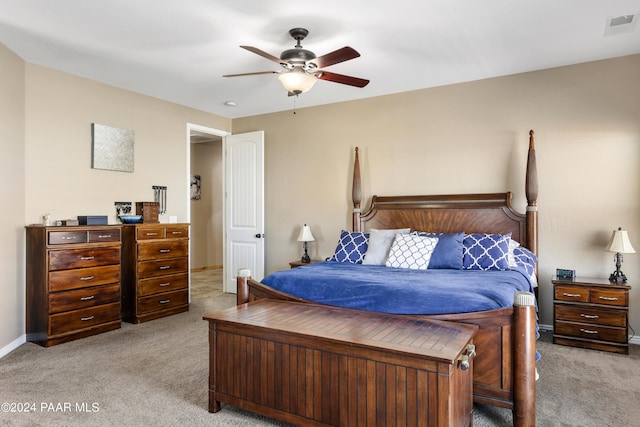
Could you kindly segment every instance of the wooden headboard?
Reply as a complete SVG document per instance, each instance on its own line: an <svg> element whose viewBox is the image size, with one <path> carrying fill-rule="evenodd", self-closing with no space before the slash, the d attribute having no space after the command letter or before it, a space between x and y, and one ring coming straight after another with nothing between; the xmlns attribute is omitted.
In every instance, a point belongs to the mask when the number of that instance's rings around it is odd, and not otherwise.
<svg viewBox="0 0 640 427"><path fill-rule="evenodd" d="M513 239L537 254L537 178L534 133L532 129L529 134L529 145L525 189L528 204L525 215L515 211L511 205L511 192L499 193L474 194L372 197L369 208L363 214L360 209L361 199L361 186L358 147L355 154L353 184L353 231L366 231L372 229L410 228L414 230L451 233L463 231L469 233L497 233L502 234L511 233Z"/></svg>

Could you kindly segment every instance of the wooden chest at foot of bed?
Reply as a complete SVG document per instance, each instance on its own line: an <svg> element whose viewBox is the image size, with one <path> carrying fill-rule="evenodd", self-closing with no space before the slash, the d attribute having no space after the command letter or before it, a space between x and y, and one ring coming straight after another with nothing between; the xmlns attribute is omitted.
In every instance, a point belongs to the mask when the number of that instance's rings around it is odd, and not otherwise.
<svg viewBox="0 0 640 427"><path fill-rule="evenodd" d="M449 322L410 319L391 315L284 301L261 300L205 315L209 323L210 364L209 383L209 412L217 412L224 403L287 422L304 425L379 425L468 426L472 424L472 405L473 339L477 326Z"/></svg>

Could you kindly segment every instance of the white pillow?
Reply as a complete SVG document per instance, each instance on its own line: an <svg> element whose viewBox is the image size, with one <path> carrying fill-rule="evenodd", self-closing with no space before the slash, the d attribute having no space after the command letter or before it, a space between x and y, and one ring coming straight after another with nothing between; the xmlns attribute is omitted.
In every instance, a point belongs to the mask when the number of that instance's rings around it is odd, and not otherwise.
<svg viewBox="0 0 640 427"><path fill-rule="evenodd" d="M517 268L518 264L517 266L516 260L514 254L514 249L520 246L519 242L516 241L510 238L508 250L509 249L507 256L509 268Z"/></svg>
<svg viewBox="0 0 640 427"><path fill-rule="evenodd" d="M369 239L368 248L363 261L362 264L375 265L385 265L390 249L396 235L397 234L406 234L410 232L410 228L404 228L402 229L393 229L383 230L373 229L369 231Z"/></svg>
<svg viewBox="0 0 640 427"><path fill-rule="evenodd" d="M439 239L435 237L422 236L410 234L397 234L390 250L386 265L388 267L427 270L431 257Z"/></svg>

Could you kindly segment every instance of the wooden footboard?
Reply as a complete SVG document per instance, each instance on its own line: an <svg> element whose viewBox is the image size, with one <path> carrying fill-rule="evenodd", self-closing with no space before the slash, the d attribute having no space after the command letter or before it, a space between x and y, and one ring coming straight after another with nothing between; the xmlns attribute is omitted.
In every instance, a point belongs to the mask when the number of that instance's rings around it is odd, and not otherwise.
<svg viewBox="0 0 640 427"><path fill-rule="evenodd" d="M515 426L534 426L536 398L535 386L536 320L534 298L532 293L517 293L514 307L474 313L447 315L417 316L413 317L434 319L467 323L479 326L479 330L474 338L477 354L474 363L473 387L474 401L511 409ZM243 270L237 279L237 300L238 304L265 298L313 303L272 289L250 278L248 270Z"/></svg>

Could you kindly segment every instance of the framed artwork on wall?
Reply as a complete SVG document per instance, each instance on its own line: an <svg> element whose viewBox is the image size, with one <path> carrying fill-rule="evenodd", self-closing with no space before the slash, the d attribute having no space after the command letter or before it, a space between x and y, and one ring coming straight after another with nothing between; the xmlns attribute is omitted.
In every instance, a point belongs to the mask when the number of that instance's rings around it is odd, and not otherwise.
<svg viewBox="0 0 640 427"><path fill-rule="evenodd" d="M131 130L104 125L96 123L92 123L92 169L98 169L127 172L134 172L134 147L135 133Z"/></svg>
<svg viewBox="0 0 640 427"><path fill-rule="evenodd" d="M201 176L199 175L192 175L191 178L191 199L197 200L201 199Z"/></svg>

